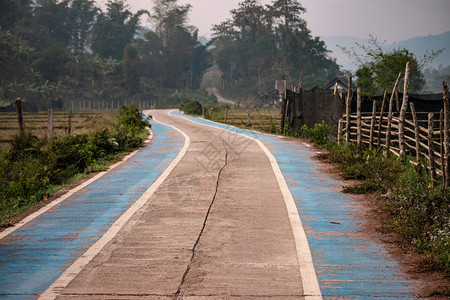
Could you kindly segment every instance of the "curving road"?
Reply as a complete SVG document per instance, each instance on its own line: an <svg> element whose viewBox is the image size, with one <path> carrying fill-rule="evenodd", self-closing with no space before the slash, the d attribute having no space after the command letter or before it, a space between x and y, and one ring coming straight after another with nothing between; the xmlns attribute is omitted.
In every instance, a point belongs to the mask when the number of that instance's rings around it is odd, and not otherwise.
<svg viewBox="0 0 450 300"><path fill-rule="evenodd" d="M307 145L273 136L238 129L195 118L183 116L179 112L152 111L154 137L151 143L125 162L9 234L0 235L0 296L13 299L31 298L52 299L256 299L267 298L280 299L363 298L412 298L415 283L406 280L398 270L398 266L380 246L360 237L361 222L352 210L353 200L338 191L343 183L324 176Z"/></svg>
<svg viewBox="0 0 450 300"><path fill-rule="evenodd" d="M234 105L235 103L234 101L227 99L223 98L220 94L217 88L208 88L206 89L209 94L213 94L217 97L217 101L220 103L225 103Z"/></svg>

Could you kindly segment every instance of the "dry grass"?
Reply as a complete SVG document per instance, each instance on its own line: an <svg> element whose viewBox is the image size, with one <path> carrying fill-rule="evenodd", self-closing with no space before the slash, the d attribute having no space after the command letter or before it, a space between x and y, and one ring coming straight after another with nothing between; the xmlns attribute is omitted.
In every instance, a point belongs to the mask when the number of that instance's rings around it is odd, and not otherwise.
<svg viewBox="0 0 450 300"><path fill-rule="evenodd" d="M82 113L74 113L71 118L70 125L72 133L87 133L105 129L111 127L115 113L107 112L84 112ZM0 113L0 150L9 150L9 142L13 136L18 134L18 125L17 118L15 113ZM31 130L36 137L45 138L47 135L48 117L46 112L35 114L24 113L24 122L26 130ZM53 112L53 136L59 136L68 133L69 129L69 112Z"/></svg>
<svg viewBox="0 0 450 300"><path fill-rule="evenodd" d="M213 112L212 116L212 120L217 122L225 123L234 126L247 129L251 129L268 133L275 115L275 125L277 129L279 129L281 117L281 113L279 109L253 109L249 110L241 109L230 109L228 112L227 120L228 121L224 122L225 111ZM248 114L250 111L250 126L248 120Z"/></svg>

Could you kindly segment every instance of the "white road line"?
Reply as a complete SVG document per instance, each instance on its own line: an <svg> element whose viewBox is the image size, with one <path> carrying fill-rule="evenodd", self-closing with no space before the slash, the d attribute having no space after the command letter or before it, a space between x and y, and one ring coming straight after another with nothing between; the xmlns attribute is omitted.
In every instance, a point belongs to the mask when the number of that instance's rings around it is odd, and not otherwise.
<svg viewBox="0 0 450 300"><path fill-rule="evenodd" d="M128 221L150 198L158 188L167 178L175 167L184 156L190 144L190 138L181 130L175 127L153 119L157 122L173 128L182 134L185 139L185 144L178 155L164 171L161 175L133 205L115 222L107 232L78 259L38 298L44 300L55 299L63 290L87 265L117 234L120 230Z"/></svg>
<svg viewBox="0 0 450 300"><path fill-rule="evenodd" d="M277 162L274 156L260 140L245 135L240 133L228 130L229 131L250 139L256 142L264 152L269 159L274 173L277 179L279 187L282 193L284 200L287 209L292 231L294 236L302 284L305 299L314 300L322 299L322 296L319 284L315 270L309 245L295 202ZM222 130L227 130L223 128L219 128L212 125L200 123L181 116L173 115L197 124L211 127ZM217 124L224 125L224 124L217 123Z"/></svg>

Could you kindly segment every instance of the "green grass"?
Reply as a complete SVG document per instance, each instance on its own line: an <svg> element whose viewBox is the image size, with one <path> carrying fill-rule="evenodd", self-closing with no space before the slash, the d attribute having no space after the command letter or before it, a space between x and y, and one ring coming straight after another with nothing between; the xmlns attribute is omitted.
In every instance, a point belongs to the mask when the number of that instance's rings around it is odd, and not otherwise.
<svg viewBox="0 0 450 300"><path fill-rule="evenodd" d="M360 194L376 194L381 197L389 192L389 205L384 208L391 219L386 220L386 224L391 226L402 238L419 252L428 256L430 261L438 268L450 275L450 190L444 190L442 178L432 179L427 168L419 170L411 163L408 157L400 158L392 154L387 153L385 149L372 150L361 148L351 143L345 143L337 144L332 138L330 133L330 139L323 139L326 129L316 130L317 136L311 134L314 130L310 128L305 128L306 135L317 145L328 150L328 159L338 165L345 179L357 179L361 181L359 185L344 188L344 192Z"/></svg>

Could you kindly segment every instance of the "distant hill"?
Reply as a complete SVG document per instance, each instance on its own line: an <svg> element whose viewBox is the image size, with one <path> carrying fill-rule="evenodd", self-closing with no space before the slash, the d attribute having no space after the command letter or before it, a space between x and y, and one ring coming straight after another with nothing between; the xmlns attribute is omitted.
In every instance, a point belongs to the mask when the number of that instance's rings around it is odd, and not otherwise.
<svg viewBox="0 0 450 300"><path fill-rule="evenodd" d="M391 47L396 48L405 48L414 53L419 58L423 56L427 51L444 49L441 55L434 60L432 64L425 67L431 67L437 69L450 66L450 31L437 35L420 36L397 42ZM358 64L350 59L337 45L348 48L354 47L353 48L358 49L355 43L363 45L368 45L369 39L364 39L348 36L339 36L335 37L320 37L326 44L328 49L331 50L330 56L336 58L339 65L348 70L354 71L358 68ZM387 48L393 44L386 43Z"/></svg>

